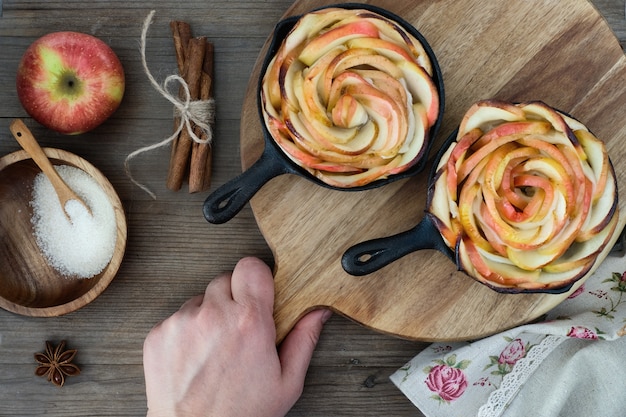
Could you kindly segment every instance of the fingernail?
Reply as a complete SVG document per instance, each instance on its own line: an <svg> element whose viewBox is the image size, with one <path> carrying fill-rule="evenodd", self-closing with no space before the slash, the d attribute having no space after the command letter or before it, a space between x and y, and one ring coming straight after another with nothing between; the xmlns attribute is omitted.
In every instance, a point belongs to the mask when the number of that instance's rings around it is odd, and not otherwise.
<svg viewBox="0 0 626 417"><path fill-rule="evenodd" d="M331 317L333 313L331 310L327 309L326 309L323 314L321 318L322 323L326 323Z"/></svg>

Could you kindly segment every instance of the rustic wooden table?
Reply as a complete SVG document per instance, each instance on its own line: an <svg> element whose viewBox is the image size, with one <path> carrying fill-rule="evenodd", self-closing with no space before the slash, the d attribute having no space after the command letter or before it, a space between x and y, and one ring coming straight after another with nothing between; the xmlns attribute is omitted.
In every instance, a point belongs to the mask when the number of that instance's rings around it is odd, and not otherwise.
<svg viewBox="0 0 626 417"><path fill-rule="evenodd" d="M203 291L212 276L231 268L244 255L255 255L272 264L272 254L260 233L249 206L233 220L224 225L212 226L203 219L201 208L207 193L170 192L164 187L170 149L158 149L135 159L131 165L136 178L157 193L156 202L129 181L123 169L124 159L130 152L169 136L173 126L171 105L151 87L141 67L139 47L141 24L151 9L157 12L149 32L146 55L153 74L160 80L177 71L168 21L181 19L190 23L195 34L206 36L215 43L215 96L218 104L212 190L240 172L239 139L240 111L252 67L268 34L293 1L289 0L259 1L228 0L150 1L65 1L1 0L0 43L3 52L0 80L0 155L19 149L7 127L14 117L24 117L42 145L66 149L92 162L111 180L124 204L128 222L128 245L124 261L116 278L101 296L85 308L59 318L30 318L0 310L0 416L142 416L146 412L142 362L142 341L153 325L176 310L188 298ZM96 35L111 45L125 65L127 88L124 102L112 119L90 133L75 137L59 136L35 124L23 111L15 94L15 72L22 53L35 38L56 30L76 30ZM419 416L423 415L388 381L388 376L428 345L395 338L366 329L337 315L328 322L312 361L303 396L288 416ZM45 339L57 342L63 339L79 351L76 360L83 373L70 379L64 389L57 388L34 375L33 353L43 350ZM625 0L594 0L593 1L626 47Z"/></svg>

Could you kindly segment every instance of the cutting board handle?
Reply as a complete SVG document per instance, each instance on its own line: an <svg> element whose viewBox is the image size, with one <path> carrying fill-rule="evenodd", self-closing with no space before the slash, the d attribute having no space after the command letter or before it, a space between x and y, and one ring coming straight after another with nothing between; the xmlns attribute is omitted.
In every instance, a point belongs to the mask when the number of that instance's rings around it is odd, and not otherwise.
<svg viewBox="0 0 626 417"><path fill-rule="evenodd" d="M351 247L344 253L341 260L342 266L347 273L356 276L361 276L373 273L408 254L418 250L427 249L435 249L445 254L453 260L454 255L444 242L438 230L434 225L428 213L414 228L394 235L362 242Z"/></svg>

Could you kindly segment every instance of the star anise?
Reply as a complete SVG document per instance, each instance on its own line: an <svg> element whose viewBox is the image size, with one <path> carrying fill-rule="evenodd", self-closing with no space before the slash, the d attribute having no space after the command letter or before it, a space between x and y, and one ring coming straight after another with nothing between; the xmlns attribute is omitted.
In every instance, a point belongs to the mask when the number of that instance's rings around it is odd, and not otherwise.
<svg viewBox="0 0 626 417"><path fill-rule="evenodd" d="M80 374L80 369L76 365L71 363L77 353L77 349L65 350L66 341L64 340L55 348L51 342L46 341L46 349L45 353L35 353L34 358L39 364L35 371L36 376L45 377L51 382L60 387L64 385L66 376L74 376Z"/></svg>

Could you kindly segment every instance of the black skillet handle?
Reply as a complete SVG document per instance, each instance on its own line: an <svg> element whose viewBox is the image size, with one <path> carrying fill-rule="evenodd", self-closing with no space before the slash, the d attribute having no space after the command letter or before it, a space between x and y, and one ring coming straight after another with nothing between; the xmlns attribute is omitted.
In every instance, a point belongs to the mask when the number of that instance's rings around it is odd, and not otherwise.
<svg viewBox="0 0 626 417"><path fill-rule="evenodd" d="M288 173L296 173L295 169L290 166L284 155L279 155L279 151L269 142L274 140L264 127L265 142L266 146L260 158L242 174L221 186L206 199L203 208L204 216L208 222L215 224L222 224L232 219L269 180L277 176ZM282 20L276 26L260 74L264 74L271 60L280 46L282 41L297 22L300 16L293 16ZM260 94L257 94L257 104L259 111L259 116L262 122ZM260 92L263 77L261 76L257 87Z"/></svg>
<svg viewBox="0 0 626 417"><path fill-rule="evenodd" d="M278 159L275 150L271 146L267 146L259 159L245 171L220 187L208 196L203 205L203 214L207 221L214 224L222 224L232 219L269 180L275 177L286 173L291 172L286 163Z"/></svg>
<svg viewBox="0 0 626 417"><path fill-rule="evenodd" d="M342 266L347 273L356 276L368 275L377 271L408 254L421 249L437 249L452 258L452 254L443 241L439 232L428 215L413 228L395 235L362 242L353 246L347 250L342 257Z"/></svg>

